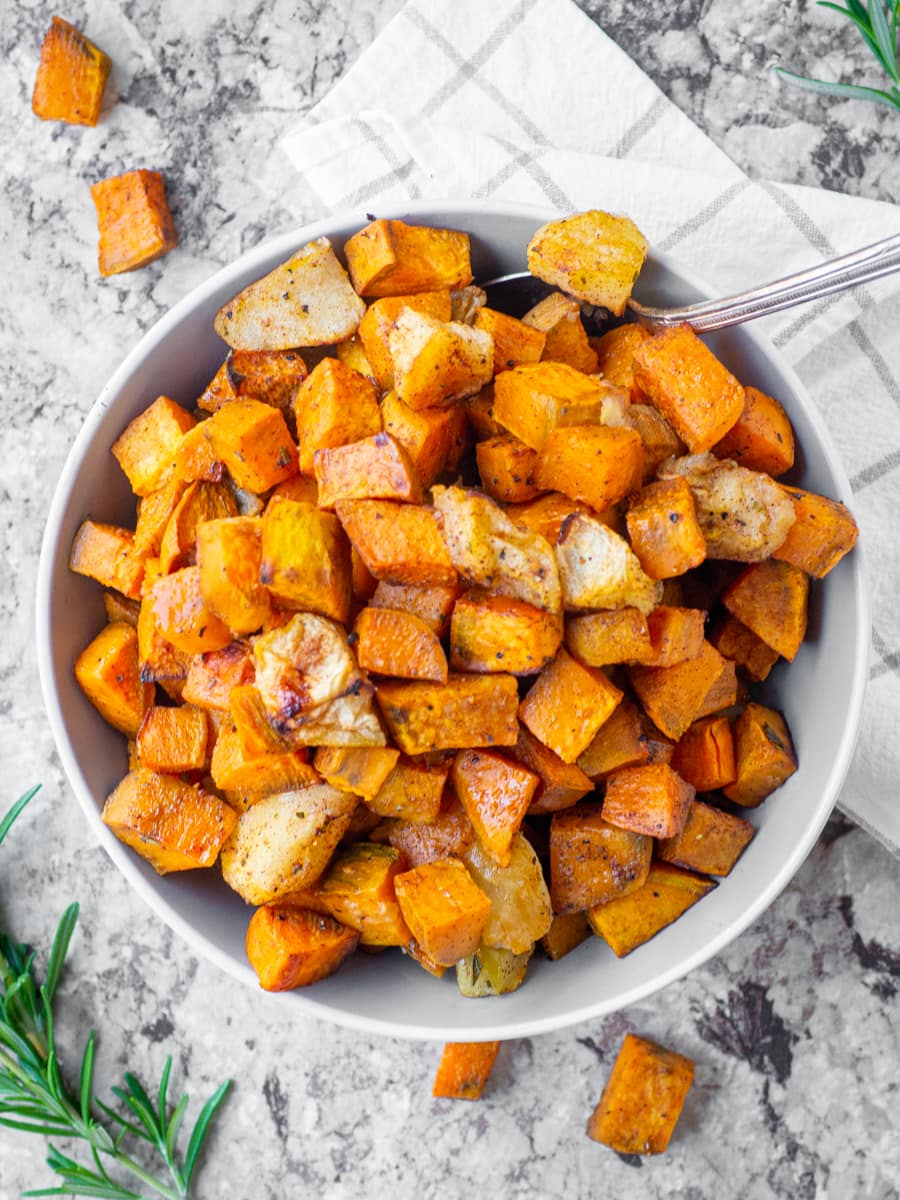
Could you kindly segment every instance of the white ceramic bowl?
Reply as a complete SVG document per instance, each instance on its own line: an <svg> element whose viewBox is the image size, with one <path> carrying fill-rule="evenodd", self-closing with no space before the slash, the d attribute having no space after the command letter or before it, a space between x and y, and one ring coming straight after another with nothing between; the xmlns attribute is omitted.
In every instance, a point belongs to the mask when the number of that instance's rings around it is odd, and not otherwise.
<svg viewBox="0 0 900 1200"><path fill-rule="evenodd" d="M396 950L375 956L356 954L334 976L310 988L259 1000L289 1016L315 1015L363 1030L413 1038L456 1040L503 1039L548 1031L625 1007L680 977L727 945L767 907L798 870L833 807L851 757L863 694L869 629L859 549L813 590L808 639L790 668L777 666L763 692L787 715L799 758L799 770L778 793L749 815L759 831L729 877L677 922L621 961L596 937L555 964L536 953L523 988L505 997L475 1000L460 997L452 970L437 981ZM44 700L63 765L88 823L135 890L196 951L253 988L259 987L243 951L250 911L213 870L160 876L104 828L99 815L105 798L128 768L124 738L102 721L75 683L72 661L105 621L100 587L67 569L73 534L85 517L133 525L136 506L125 477L110 454L110 446L128 422L160 393L191 405L215 371L227 349L213 331L213 315L236 292L281 262L301 243L326 234L337 248L368 219L360 210L287 233L243 255L177 304L132 351L98 398L70 454L54 495L45 531L38 581L37 639ZM831 438L798 378L764 339L747 326L712 335L708 343L740 379L780 398L790 414L800 447L791 482L849 502L850 488ZM525 268L525 247L534 230L554 215L540 209L469 203L417 204L383 214L470 232L476 278L484 279ZM651 304L687 302L710 294L691 273L661 254L652 254L640 278L636 297Z"/></svg>

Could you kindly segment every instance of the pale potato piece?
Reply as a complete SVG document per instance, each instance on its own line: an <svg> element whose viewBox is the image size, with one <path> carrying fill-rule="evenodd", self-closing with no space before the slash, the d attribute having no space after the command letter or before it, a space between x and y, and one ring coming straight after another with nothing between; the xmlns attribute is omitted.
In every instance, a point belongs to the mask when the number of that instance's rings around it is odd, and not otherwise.
<svg viewBox="0 0 900 1200"><path fill-rule="evenodd" d="M480 287L476 285L469 285L456 290L451 291L451 320L469 325L473 323L479 309L487 303L487 293Z"/></svg>
<svg viewBox="0 0 900 1200"><path fill-rule="evenodd" d="M444 539L454 566L466 580L495 594L509 595L550 612L559 613L561 606L559 572L550 543L541 535L514 523L495 503L482 493L461 488L436 486L432 490L433 503L442 516Z"/></svg>
<svg viewBox="0 0 900 1200"><path fill-rule="evenodd" d="M708 558L753 563L770 558L783 544L797 516L790 498L768 475L741 467L731 460L718 460L711 452L666 460L659 469L658 478L663 479L681 476L687 480L694 499L698 521L706 539Z"/></svg>
<svg viewBox="0 0 900 1200"><path fill-rule="evenodd" d="M456 964L457 983L461 994L466 997L477 998L507 994L517 989L524 982L533 947L520 954L515 954L505 949L489 947L483 942L474 953Z"/></svg>
<svg viewBox="0 0 900 1200"><path fill-rule="evenodd" d="M581 301L606 308L617 315L622 314L648 251L648 242L629 218L593 210L546 224L535 233L528 246L528 268L532 274Z"/></svg>
<svg viewBox="0 0 900 1200"><path fill-rule="evenodd" d="M597 519L581 513L574 513L564 522L556 548L565 609L614 609L631 606L638 608L646 615L662 601L663 585L650 579L643 570L638 559L625 540Z"/></svg>
<svg viewBox="0 0 900 1200"><path fill-rule="evenodd" d="M241 814L234 832L222 850L220 859L224 879L248 904L258 905L268 903L288 893L312 886L324 871L356 808L357 798L325 783L294 791L274 794L266 797Z"/></svg>
<svg viewBox="0 0 900 1200"><path fill-rule="evenodd" d="M492 379L493 371L493 339L489 333L459 322L442 322L427 314L403 307L395 320L388 337L388 344L394 371L394 387L400 400L412 408L445 407L475 394Z"/></svg>
<svg viewBox="0 0 900 1200"><path fill-rule="evenodd" d="M216 332L234 350L276 350L327 345L349 338L355 331L365 311L365 303L355 292L328 239L323 237L307 244L281 265L243 290L218 312L214 324Z"/></svg>
<svg viewBox="0 0 900 1200"><path fill-rule="evenodd" d="M466 851L463 857L471 876L492 902L491 912L482 935L482 945L508 950L517 955L530 951L536 941L548 931L553 916L550 898L540 863L530 843L520 832L512 840L510 864L504 867L498 866L476 841Z"/></svg>

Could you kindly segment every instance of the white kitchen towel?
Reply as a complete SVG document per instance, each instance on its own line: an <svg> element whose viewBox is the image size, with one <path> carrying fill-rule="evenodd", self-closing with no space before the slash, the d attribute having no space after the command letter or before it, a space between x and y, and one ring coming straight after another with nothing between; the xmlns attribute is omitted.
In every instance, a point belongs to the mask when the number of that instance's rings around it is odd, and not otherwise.
<svg viewBox="0 0 900 1200"><path fill-rule="evenodd" d="M629 213L656 247L673 252L724 294L801 268L900 231L895 207L819 190L749 179L679 110L599 28L566 0L410 0L322 103L284 138L284 149L302 177L303 212L373 208L420 198L479 198L542 204L565 212L597 207ZM900 336L900 275L757 322L795 367L822 411L840 449L854 492L853 506L868 553L873 622L869 684L858 748L839 801L844 811L900 854L900 537Z"/></svg>

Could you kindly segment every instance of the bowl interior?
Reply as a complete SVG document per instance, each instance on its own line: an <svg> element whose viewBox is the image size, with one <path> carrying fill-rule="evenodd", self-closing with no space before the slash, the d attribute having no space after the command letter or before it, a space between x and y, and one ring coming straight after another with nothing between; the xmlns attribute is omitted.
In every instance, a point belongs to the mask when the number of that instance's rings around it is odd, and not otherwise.
<svg viewBox="0 0 900 1200"><path fill-rule="evenodd" d="M452 970L438 982L397 951L352 957L336 975L312 987L264 1001L271 1012L316 1015L369 1031L410 1037L468 1040L522 1036L552 1029L623 1007L685 973L729 942L768 905L799 867L831 810L850 759L861 704L869 627L860 557L856 552L812 590L810 636L791 668L776 667L764 693L787 714L801 768L776 795L749 816L759 831L731 874L706 900L622 961L595 937L555 964L535 955L525 986L509 996L472 1001L458 995ZM38 582L37 615L39 660L46 707L66 772L87 819L117 865L150 906L199 952L256 989L257 983L243 952L249 909L223 883L215 870L161 877L113 837L98 818L105 798L128 768L124 739L104 723L77 687L71 665L105 620L100 587L68 571L68 554L74 534L84 517L133 526L136 501L108 449L127 423L160 393L191 406L222 360L226 349L213 331L212 316L235 292L279 263L300 243L325 233L338 246L368 219L361 211L292 232L255 249L192 292L145 336L104 390L87 419L58 484L47 523ZM740 379L778 397L787 408L801 449L791 482L848 501L850 489L827 431L799 381L773 348L747 326L711 335L708 343ZM382 214L465 229L472 235L475 278L485 279L525 268L525 248L533 231L553 214L532 209L467 204L414 207ZM691 273L662 255L652 255L635 294L646 303L669 304L703 298L707 293Z"/></svg>

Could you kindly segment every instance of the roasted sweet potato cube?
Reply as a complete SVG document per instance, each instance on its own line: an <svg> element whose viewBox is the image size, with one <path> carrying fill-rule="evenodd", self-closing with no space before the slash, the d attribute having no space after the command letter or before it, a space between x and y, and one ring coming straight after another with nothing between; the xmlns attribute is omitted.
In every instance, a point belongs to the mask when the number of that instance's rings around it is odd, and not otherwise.
<svg viewBox="0 0 900 1200"><path fill-rule="evenodd" d="M672 666L695 657L701 652L704 643L705 613L699 609L660 605L647 616L647 623L651 646L650 652L643 661L650 666Z"/></svg>
<svg viewBox="0 0 900 1200"><path fill-rule="evenodd" d="M59 120L67 123L94 126L98 123L105 85L111 68L111 59L77 29L58 16L54 16L43 42L32 98L32 111L42 120Z"/></svg>
<svg viewBox="0 0 900 1200"><path fill-rule="evenodd" d="M285 608L315 612L342 622L347 621L350 611L352 580L350 547L339 521L333 514L322 511L308 502L282 500L266 509L262 522L260 579L266 586L275 602Z"/></svg>
<svg viewBox="0 0 900 1200"><path fill-rule="evenodd" d="M111 588L132 599L140 598L145 569L144 561L135 548L133 535L130 530L86 520L81 525L73 542L69 563L70 570L96 580L104 587Z"/></svg>
<svg viewBox="0 0 900 1200"><path fill-rule="evenodd" d="M561 647L554 659L542 672L520 705L519 716L528 729L566 763L573 763L586 748L606 719L610 717L623 695L601 671L583 665L573 658Z"/></svg>
<svg viewBox="0 0 900 1200"><path fill-rule="evenodd" d="M186 680L190 656L176 648L164 635L159 616L155 610L150 588L142 600L138 616L137 629L140 678L145 682L158 682L162 684Z"/></svg>
<svg viewBox="0 0 900 1200"><path fill-rule="evenodd" d="M634 223L627 217L592 210L547 223L534 234L528 246L528 269L532 274L582 301L606 308L621 317L648 250L648 243Z"/></svg>
<svg viewBox="0 0 900 1200"><path fill-rule="evenodd" d="M451 664L455 670L474 672L506 672L517 675L536 674L553 658L561 642L562 624L559 616L509 596L495 596L474 591L459 598L453 609L450 638Z"/></svg>
<svg viewBox="0 0 900 1200"><path fill-rule="evenodd" d="M743 466L776 477L788 471L794 464L794 438L790 420L778 400L748 385L745 389L743 409L737 421L719 442L711 448L718 458L734 460Z"/></svg>
<svg viewBox="0 0 900 1200"><path fill-rule="evenodd" d="M224 725L219 731L212 754L210 772L215 785L234 799L239 809L246 809L269 794L299 790L321 782L319 775L308 762L305 750L276 753L262 753L248 750L246 739L239 734L233 725Z"/></svg>
<svg viewBox="0 0 900 1200"><path fill-rule="evenodd" d="M506 514L511 520L544 537L551 545L555 544L568 517L578 511L590 516L591 511L588 507L558 492L552 492L520 504L511 504L506 507Z"/></svg>
<svg viewBox="0 0 900 1200"><path fill-rule="evenodd" d="M504 866L510 863L512 841L520 826L540 781L538 775L520 764L490 751L470 750L458 753L453 763L453 782L456 793L472 824L481 845L497 865Z"/></svg>
<svg viewBox="0 0 900 1200"><path fill-rule="evenodd" d="M714 680L707 694L695 715L695 721L721 712L741 702L747 687L738 681L734 662L724 659L720 671Z"/></svg>
<svg viewBox="0 0 900 1200"><path fill-rule="evenodd" d="M597 370L597 353L590 344L581 316L580 304L575 300L557 291L548 295L526 313L522 319L525 324L545 333L546 340L542 356L543 361L552 361L565 363L586 374L594 374Z"/></svg>
<svg viewBox="0 0 900 1200"><path fill-rule="evenodd" d="M465 287L472 281L468 234L453 230L411 225L399 220L373 220L345 243L344 250L354 287L361 296L378 297Z"/></svg>
<svg viewBox="0 0 900 1200"><path fill-rule="evenodd" d="M341 790L349 791L363 798L367 803L373 799L395 767L401 753L393 747L319 747L314 758L314 766L325 781Z"/></svg>
<svg viewBox="0 0 900 1200"><path fill-rule="evenodd" d="M201 421L183 435L173 455L171 466L171 473L174 477L187 483L201 481L219 483L224 475L224 464L218 460L211 442L206 435L205 422Z"/></svg>
<svg viewBox="0 0 900 1200"><path fill-rule="evenodd" d="M698 522L692 492L686 480L679 478L662 480L648 485L631 502L626 520L630 542L645 572L653 579L667 579L679 576L703 562L706 556L706 541Z"/></svg>
<svg viewBox="0 0 900 1200"><path fill-rule="evenodd" d="M558 427L596 424L602 419L605 403L611 393L610 386L563 363L540 363L521 365L498 374L494 381L494 416L501 426L532 449L540 451L551 432Z"/></svg>
<svg viewBox="0 0 900 1200"><path fill-rule="evenodd" d="M613 825L653 837L664 838L675 836L683 827L688 810L695 794L695 789L666 764L644 764L619 769L608 776L602 811L603 818Z"/></svg>
<svg viewBox="0 0 900 1200"><path fill-rule="evenodd" d="M236 826L237 816L229 806L216 797L173 776L158 774L142 767L129 772L107 799L102 814L102 820L120 840L134 849L151 864L159 874L212 866Z"/></svg>
<svg viewBox="0 0 900 1200"><path fill-rule="evenodd" d="M358 932L323 914L281 903L261 906L252 916L246 936L246 950L248 958L264 990L278 992L312 984L334 973L348 955L354 951L361 937Z"/></svg>
<svg viewBox="0 0 900 1200"><path fill-rule="evenodd" d="M268 508L283 500L300 501L318 505L318 485L313 477L300 474L296 474L276 486L269 494L263 511Z"/></svg>
<svg viewBox="0 0 900 1200"><path fill-rule="evenodd" d="M374 369L369 361L357 330L350 338L338 342L335 346L335 355L342 363L370 380L377 388L378 382Z"/></svg>
<svg viewBox="0 0 900 1200"><path fill-rule="evenodd" d="M334 358L326 357L319 362L299 388L293 404L297 428L300 470L309 475L313 474L316 451L342 446L378 434L383 426L375 390L370 380Z"/></svg>
<svg viewBox="0 0 900 1200"><path fill-rule="evenodd" d="M217 456L223 461L237 486L251 493L263 493L298 472L298 454L281 410L253 399L240 399L227 403L206 422L206 430Z"/></svg>
<svg viewBox="0 0 900 1200"><path fill-rule="evenodd" d="M644 326L629 323L614 328L600 337L590 339L590 343L597 355L596 372L609 382L625 391L629 396L633 404L640 404L645 398L635 381L634 352L651 334Z"/></svg>
<svg viewBox="0 0 900 1200"><path fill-rule="evenodd" d="M771 648L790 661L796 656L806 632L809 578L799 567L787 562L769 560L748 566L726 590L722 598L725 606L732 614Z"/></svg>
<svg viewBox="0 0 900 1200"><path fill-rule="evenodd" d="M554 912L561 913L588 909L635 890L644 883L650 867L652 841L650 837L613 826L603 819L600 803L583 803L553 815L550 828L550 855L551 895Z"/></svg>
<svg viewBox="0 0 900 1200"><path fill-rule="evenodd" d="M391 583L418 586L452 586L456 581L456 571L442 535L438 513L432 507L377 500L337 501L336 507L337 515L347 534L375 578Z"/></svg>
<svg viewBox="0 0 900 1200"><path fill-rule="evenodd" d="M494 375L525 363L536 363L541 359L546 341L545 332L503 312L484 306L477 311L473 324L491 336L494 348L493 361L493 371Z"/></svg>
<svg viewBox="0 0 900 1200"><path fill-rule="evenodd" d="M676 744L673 754L672 766L684 780L701 793L718 790L735 782L736 776L734 741L729 721L723 717L711 717L695 722Z"/></svg>
<svg viewBox="0 0 900 1200"><path fill-rule="evenodd" d="M784 489L794 504L795 520L781 546L774 553L775 558L789 563L815 578L820 579L827 575L854 546L858 536L858 528L852 515L845 505L820 495L789 486Z"/></svg>
<svg viewBox="0 0 900 1200"><path fill-rule="evenodd" d="M253 683L255 676L252 654L246 642L234 641L222 649L195 656L190 661L183 693L185 701L201 708L228 711L230 693L233 687Z"/></svg>
<svg viewBox="0 0 900 1200"><path fill-rule="evenodd" d="M740 417L744 404L744 390L735 378L688 326L684 325L661 331L636 349L635 356L635 379L650 401L662 413L693 454L709 450L722 439Z"/></svg>
<svg viewBox="0 0 900 1200"><path fill-rule="evenodd" d="M451 767L450 760L430 764L403 757L394 766L375 795L366 800L371 810L381 816L419 824L429 825L436 821L440 813L445 786Z"/></svg>
<svg viewBox="0 0 900 1200"><path fill-rule="evenodd" d="M225 363L233 397L254 399L282 409L290 407L300 384L307 376L306 362L297 349L279 350L244 350L232 350Z"/></svg>
<svg viewBox="0 0 900 1200"><path fill-rule="evenodd" d="M265 623L270 611L271 603L268 591L259 581L262 556L262 519L236 516L207 521L199 526L197 533L197 560L200 573L200 587L205 603L235 634L248 634L256 631Z"/></svg>
<svg viewBox="0 0 900 1200"><path fill-rule="evenodd" d="M187 488L189 481L173 473L159 488L138 500L137 520L134 535L134 545L138 554L143 557L158 557L163 535L171 517Z"/></svg>
<svg viewBox="0 0 900 1200"><path fill-rule="evenodd" d="M378 703L393 738L405 753L415 755L435 750L515 745L518 734L518 688L513 675L450 675L445 684L416 681L386 681L375 687Z"/></svg>
<svg viewBox="0 0 900 1200"><path fill-rule="evenodd" d="M251 684L232 688L229 698L229 712L246 758L252 758L268 754L284 753L292 748L275 727L257 688Z"/></svg>
<svg viewBox="0 0 900 1200"><path fill-rule="evenodd" d="M694 1063L686 1057L632 1034L627 1034L601 1098L588 1124L588 1136L623 1154L659 1154L666 1150L694 1076Z"/></svg>
<svg viewBox="0 0 900 1200"><path fill-rule="evenodd" d="M480 441L476 446L476 460L482 487L495 500L501 503L520 503L533 499L540 490L535 482L534 473L537 462L537 453L508 433Z"/></svg>
<svg viewBox="0 0 900 1200"><path fill-rule="evenodd" d="M754 828L749 821L696 799L690 809L683 829L680 834L657 843L656 852L661 859L681 867L708 875L727 876L754 835Z"/></svg>
<svg viewBox="0 0 900 1200"><path fill-rule="evenodd" d="M314 470L318 486L318 505L323 508L333 508L338 500L381 499L404 501L416 504L423 502L422 490L411 461L405 449L388 434L381 432L371 437L337 447L315 451Z"/></svg>
<svg viewBox="0 0 900 1200"><path fill-rule="evenodd" d="M408 679L423 679L445 684L448 675L447 658L437 636L422 620L410 613L378 608L366 608L358 615L355 625L357 658L362 668L373 673Z"/></svg>
<svg viewBox="0 0 900 1200"><path fill-rule="evenodd" d="M643 444L639 435L632 429L599 425L568 425L553 430L545 440L538 457L534 477L537 485L541 490L562 492L600 512L617 503L641 487L643 466Z"/></svg>
<svg viewBox="0 0 900 1200"><path fill-rule="evenodd" d="M655 478L659 468L666 459L683 455L687 448L664 416L653 405L633 402L624 415L624 423L638 433L642 440L644 451L644 466L643 479L646 484Z"/></svg>
<svg viewBox="0 0 900 1200"><path fill-rule="evenodd" d="M476 951L491 910L491 901L475 883L460 859L449 857L415 867L394 877L394 885L402 913L415 939L433 960L448 967Z"/></svg>
<svg viewBox="0 0 900 1200"><path fill-rule="evenodd" d="M648 620L638 608L629 607L568 618L565 627L565 639L568 650L580 661L589 666L598 667L629 662L646 662L652 653Z"/></svg>
<svg viewBox="0 0 900 1200"><path fill-rule="evenodd" d="M662 584L646 575L627 541L597 518L576 512L568 518L561 529L556 548L564 606L567 610L636 607L646 615L661 602L663 590Z"/></svg>
<svg viewBox="0 0 900 1200"><path fill-rule="evenodd" d="M222 363L209 383L197 400L197 408L206 412L214 413L226 403L236 398L228 370L228 359L226 358Z"/></svg>
<svg viewBox="0 0 900 1200"><path fill-rule="evenodd" d="M374 301L368 308L360 323L358 337L376 382L381 391L386 391L394 386L394 365L389 343L390 333L399 314L406 308L432 317L441 322L450 322L452 314L450 292L443 290L410 295L385 297Z"/></svg>
<svg viewBox="0 0 900 1200"><path fill-rule="evenodd" d="M550 927L545 935L540 939L541 948L551 961L556 961L568 954L591 935L591 930L584 912L576 912L555 914Z"/></svg>
<svg viewBox="0 0 900 1200"><path fill-rule="evenodd" d="M405 858L393 847L360 842L338 849L316 891L317 899L323 902L332 916L346 926L359 932L361 946L405 946L412 936L402 915L395 893L394 880L407 866Z"/></svg>
<svg viewBox="0 0 900 1200"><path fill-rule="evenodd" d="M445 322L404 307L395 319L388 338L388 346L394 369L394 386L399 400L414 410L432 407L448 407L478 392L491 379L493 370L493 344L490 336L479 329L456 322Z"/></svg>
<svg viewBox="0 0 900 1200"><path fill-rule="evenodd" d="M737 777L734 783L722 789L729 800L745 807L755 807L787 780L797 770L797 761L787 724L779 712L755 703L749 703L733 725Z"/></svg>
<svg viewBox="0 0 900 1200"><path fill-rule="evenodd" d="M386 583L382 581L378 583L370 602L370 607L408 612L417 617L439 636L443 636L450 626L451 616L459 590L454 586L419 587L408 585Z"/></svg>
<svg viewBox="0 0 900 1200"><path fill-rule="evenodd" d="M139 765L155 772L173 774L203 769L208 759L209 726L207 716L201 709L186 704L173 707L149 707L136 737L136 759Z"/></svg>
<svg viewBox="0 0 900 1200"><path fill-rule="evenodd" d="M500 1045L500 1041L475 1043L447 1043L444 1047L432 1091L433 1097L466 1100L479 1100L494 1064Z"/></svg>
<svg viewBox="0 0 900 1200"><path fill-rule="evenodd" d="M710 641L724 657L731 660L752 680L756 682L764 681L780 655L735 617L728 614L711 632Z"/></svg>
<svg viewBox="0 0 900 1200"><path fill-rule="evenodd" d="M392 436L406 451L423 488L428 488L444 471L449 458L456 430L456 410L450 409L428 408L416 411L402 402L392 390L383 399L381 405L381 416L385 432Z"/></svg>
<svg viewBox="0 0 900 1200"><path fill-rule="evenodd" d="M99 181L91 185L91 195L96 208L99 232L98 265L100 275L105 277L134 270L149 264L175 248L178 238L167 202L163 177L159 172L141 169Z"/></svg>
<svg viewBox="0 0 900 1200"><path fill-rule="evenodd" d="M183 435L195 425L195 417L167 396L160 396L132 421L112 446L112 452L128 479L132 489L139 496L147 496L165 483L164 474L170 468L172 459Z"/></svg>
<svg viewBox="0 0 900 1200"><path fill-rule="evenodd" d="M653 861L643 886L629 894L588 910L587 917L593 931L610 945L617 957L623 957L646 942L671 923L716 886L714 881L662 862Z"/></svg>
<svg viewBox="0 0 900 1200"><path fill-rule="evenodd" d="M445 795L441 810L436 819L428 824L402 819L388 822L387 839L391 845L402 852L413 866L418 866L451 856L463 858L476 839L474 830L459 801L451 793Z"/></svg>
<svg viewBox="0 0 900 1200"><path fill-rule="evenodd" d="M139 667L137 629L121 621L108 624L76 659L74 670L77 681L88 698L107 722L131 738L135 737L148 710L153 703L154 689L152 683L142 682Z"/></svg>
<svg viewBox="0 0 900 1200"><path fill-rule="evenodd" d="M577 765L591 780L598 780L623 767L634 766L652 761L649 736L640 712L630 700L625 698L602 726L589 745L577 760Z"/></svg>
<svg viewBox="0 0 900 1200"><path fill-rule="evenodd" d="M158 630L167 641L184 654L197 654L222 648L234 640L231 631L206 605L201 591L199 567L190 566L162 577L154 582L147 596Z"/></svg>
<svg viewBox="0 0 900 1200"><path fill-rule="evenodd" d="M671 667L633 667L630 671L631 683L646 713L662 733L676 742L698 716L712 687L726 668L726 660L710 643L704 640L700 653L692 658Z"/></svg>
<svg viewBox="0 0 900 1200"><path fill-rule="evenodd" d="M223 483L196 481L188 486L172 513L163 532L159 552L159 571L163 574L197 563L197 541L200 527L206 522L223 520L237 516L237 504L232 489Z"/></svg>
<svg viewBox="0 0 900 1200"><path fill-rule="evenodd" d="M528 809L530 815L551 813L570 807L593 789L593 783L577 765L565 763L552 751L530 733L524 726L520 726L518 741L512 753L520 763L538 776L540 781Z"/></svg>

